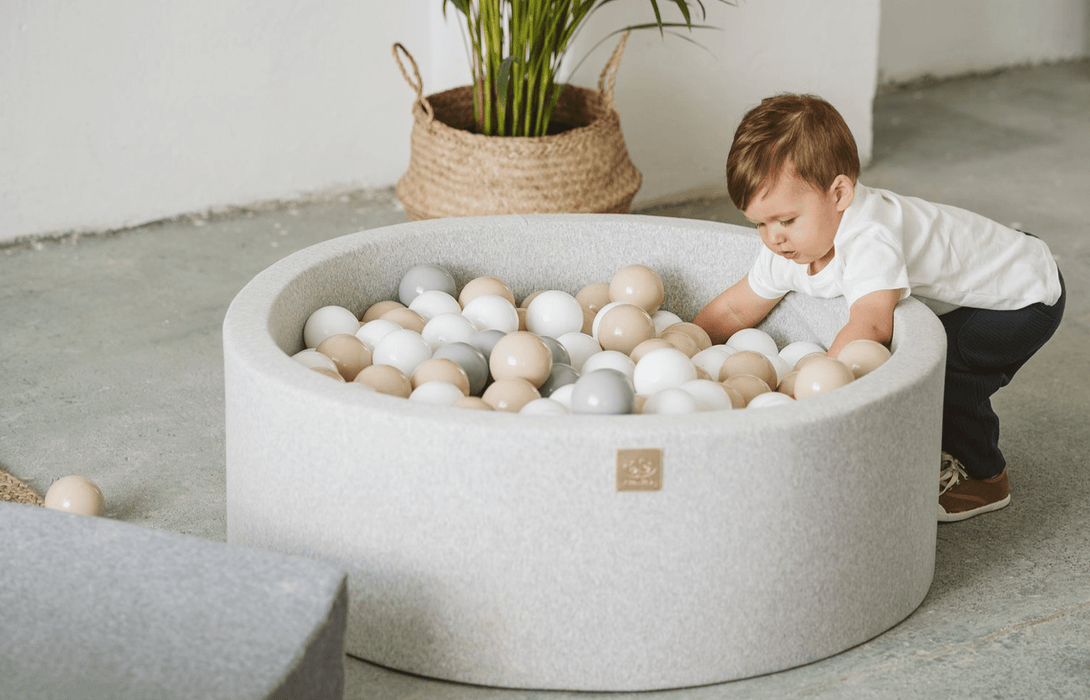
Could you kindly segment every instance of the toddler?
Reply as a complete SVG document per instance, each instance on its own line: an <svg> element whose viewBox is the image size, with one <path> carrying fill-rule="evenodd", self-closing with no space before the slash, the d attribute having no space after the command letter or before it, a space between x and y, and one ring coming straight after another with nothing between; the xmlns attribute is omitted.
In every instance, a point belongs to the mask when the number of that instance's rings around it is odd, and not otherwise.
<svg viewBox="0 0 1090 700"><path fill-rule="evenodd" d="M1054 258L1044 241L964 210L865 186L857 181L860 167L855 141L842 116L827 102L815 96L786 94L768 98L742 118L727 159L727 190L734 204L756 228L764 245L746 276L708 303L694 319L719 344L739 329L756 326L790 290L826 298L844 296L850 317L828 348L832 358L850 341L866 337L889 346L893 332L895 305L910 294L931 308L943 323L948 341L943 412L938 519L949 523L1005 507L1010 500L1004 457L998 447L999 424L989 398L1052 336L1062 317L1066 291Z"/></svg>

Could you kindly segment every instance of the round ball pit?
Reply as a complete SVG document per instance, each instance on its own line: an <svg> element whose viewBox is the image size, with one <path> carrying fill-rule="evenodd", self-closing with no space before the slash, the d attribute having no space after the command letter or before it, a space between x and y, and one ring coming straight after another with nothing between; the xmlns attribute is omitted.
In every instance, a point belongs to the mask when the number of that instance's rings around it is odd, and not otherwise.
<svg viewBox="0 0 1090 700"><path fill-rule="evenodd" d="M342 566L349 574L348 653L376 664L434 678L507 688L630 691L709 684L781 670L836 654L892 628L920 605L933 579L945 337L939 322L923 304L909 298L896 307L892 359L847 387L788 406L670 416L532 416L423 405L338 384L287 357L302 348L301 330L309 313L323 305L342 304L360 315L371 302L395 297L401 274L416 263L446 266L461 284L483 274L508 281L518 299L538 289L578 290L632 263L648 265L665 280L665 308L689 320L713 296L745 273L761 242L750 230L708 222L624 215L547 215L419 221L345 236L296 252L258 275L235 298L224 320L228 541L317 558ZM808 339L827 346L847 317L844 302L789 295L760 326L780 343Z"/></svg>

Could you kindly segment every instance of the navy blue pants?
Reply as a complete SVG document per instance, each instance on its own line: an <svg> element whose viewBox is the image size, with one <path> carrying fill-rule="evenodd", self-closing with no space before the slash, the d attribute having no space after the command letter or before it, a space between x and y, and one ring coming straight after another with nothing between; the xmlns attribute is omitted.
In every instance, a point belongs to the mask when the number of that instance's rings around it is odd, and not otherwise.
<svg viewBox="0 0 1090 700"><path fill-rule="evenodd" d="M999 420L992 407L990 397L1009 382L1017 370L1051 337L1061 321L1067 292L1061 274L1061 296L1053 306L1038 303L1016 310L1000 311L961 307L939 317L945 329L948 340L942 435L942 448L960 461L971 478L982 479L997 476L1005 469L1005 460L998 446Z"/></svg>

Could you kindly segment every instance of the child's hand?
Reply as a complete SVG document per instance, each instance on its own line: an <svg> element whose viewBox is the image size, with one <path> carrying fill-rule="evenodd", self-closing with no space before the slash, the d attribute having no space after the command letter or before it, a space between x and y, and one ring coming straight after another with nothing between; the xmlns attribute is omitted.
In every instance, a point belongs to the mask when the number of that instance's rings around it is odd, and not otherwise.
<svg viewBox="0 0 1090 700"><path fill-rule="evenodd" d="M828 355L835 358L846 344L854 340L865 338L874 340L888 347L892 338L893 330L893 310L902 297L902 289L876 291L863 296L850 307L848 322L837 335L829 349Z"/></svg>
<svg viewBox="0 0 1090 700"><path fill-rule="evenodd" d="M748 284L748 275L723 292L705 306L692 321L703 328L709 335L714 344L722 344L738 330L752 327L761 322L782 298L767 299L756 294Z"/></svg>

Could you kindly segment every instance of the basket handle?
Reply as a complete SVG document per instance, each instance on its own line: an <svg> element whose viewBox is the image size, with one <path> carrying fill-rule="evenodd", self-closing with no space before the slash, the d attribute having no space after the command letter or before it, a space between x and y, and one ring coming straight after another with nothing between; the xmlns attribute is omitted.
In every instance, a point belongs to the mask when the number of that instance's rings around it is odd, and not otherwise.
<svg viewBox="0 0 1090 700"><path fill-rule="evenodd" d="M630 32L626 30L622 35L617 45L602 71L598 84L598 90L606 100L607 99L610 105L615 105L613 97L615 85L616 75Z"/></svg>
<svg viewBox="0 0 1090 700"><path fill-rule="evenodd" d="M434 120L434 112L432 107L423 93L423 83L418 66L411 54L401 43L394 43L392 49L393 55L404 78L408 84L416 93L417 101L422 107L427 116L429 121ZM399 50L406 57L411 65L415 78L415 82L410 76L403 62Z"/></svg>

